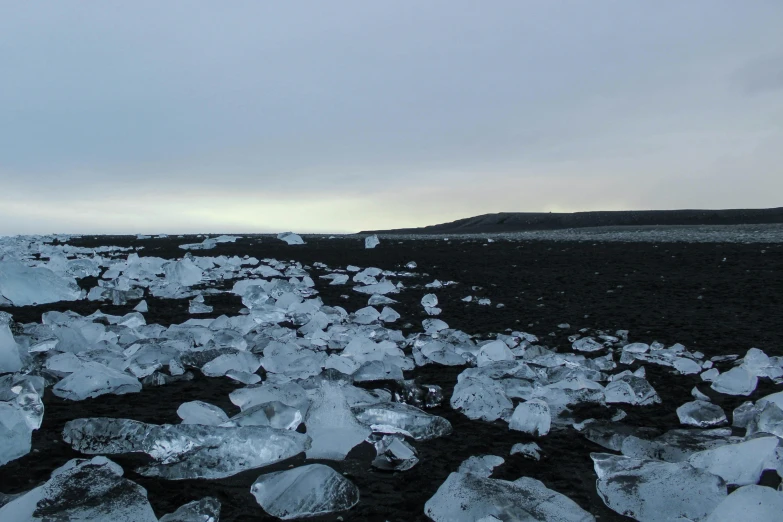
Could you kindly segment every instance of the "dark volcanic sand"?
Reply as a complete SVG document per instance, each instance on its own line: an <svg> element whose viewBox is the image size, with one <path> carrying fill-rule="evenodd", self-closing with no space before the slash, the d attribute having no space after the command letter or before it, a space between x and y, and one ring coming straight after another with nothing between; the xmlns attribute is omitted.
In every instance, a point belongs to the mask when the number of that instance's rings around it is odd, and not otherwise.
<svg viewBox="0 0 783 522"><path fill-rule="evenodd" d="M443 320L467 333L487 335L511 328L537 334L543 344L565 351L570 347L566 337L585 327L608 330L629 329L632 341L678 343L707 355L744 354L749 347L759 347L770 355L783 355L783 249L780 245L521 242L499 241L485 246L484 241L384 241L374 250L364 250L362 239L307 239L307 246L288 246L269 237L245 239L194 255L249 255L341 267L351 264L397 270L413 259L424 277L404 281L407 286L422 285L436 279L457 281L459 285L434 290L440 300ZM513 480L525 474L564 494L602 520L628 520L606 508L595 492L595 476L588 453L603 450L568 428L536 440L545 453L539 463L508 454L513 443L535 440L508 429L506 423L476 423L446 407L430 410L447 418L455 427L452 435L416 445L421 463L405 473L384 473L370 469L368 448L357 447L345 462L327 463L348 476L361 489L361 502L352 510L339 514L345 520L424 521L423 506L449 474L469 455L495 454L507 460L492 476ZM175 410L184 401L201 400L221 406L230 416L239 410L228 401L228 393L238 385L226 378L197 377L194 381L147 389L140 393L75 402L60 400L46 390L43 427L33 433L33 452L0 468L0 492L21 493L47 479L54 468L79 455L62 442L61 431L66 420L91 416L114 416L159 423L179 423ZM158 517L189 501L211 494L222 502L221 521L270 520L248 492L260 469L217 481L167 481L141 477L132 471L141 458L110 456L125 468L126 476L145 487ZM781 389L764 379L750 398L715 395L697 376L680 376L663 367L647 365L647 377L664 402L652 407L625 407L626 423L669 429L680 427L674 409L691 399L690 390L696 384L729 414L736 405ZM178 244L193 242L195 238L138 241L128 237L77 238L68 243L79 246L112 245L144 245L141 255L182 257ZM352 291L349 286L328 286L316 277L323 272L313 268L312 275L326 304L339 304L351 312L366 305L367 296ZM174 324L188 319L186 300L148 300L147 323ZM418 301L431 290L412 288L392 297L402 302L392 306L403 315L395 327L413 323L416 331L425 317ZM42 310L53 309L92 313L99 305L87 301L9 310L19 322L39 321ZM426 367L415 370L421 382L442 385L447 404L460 368ZM214 318L222 313L236 314L242 303L234 296L206 296L206 302L215 306ZM593 406L576 409L576 418L608 417L614 410ZM491 298L490 308L459 301L466 295ZM125 313L136 304L100 307L105 313ZM765 473L764 480L775 486L775 477ZM557 329L559 323L570 323L570 330ZM273 469L303 461L296 458Z"/></svg>

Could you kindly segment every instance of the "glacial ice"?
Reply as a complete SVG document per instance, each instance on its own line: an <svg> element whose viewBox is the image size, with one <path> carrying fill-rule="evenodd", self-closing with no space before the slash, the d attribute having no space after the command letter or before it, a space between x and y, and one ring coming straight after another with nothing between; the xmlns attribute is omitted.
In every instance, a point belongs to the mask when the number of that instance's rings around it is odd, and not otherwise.
<svg viewBox="0 0 783 522"><path fill-rule="evenodd" d="M745 368L741 367L735 367L717 376L713 381L711 387L714 390L721 393L731 395L749 395L756 389L758 378L749 372Z"/></svg>
<svg viewBox="0 0 783 522"><path fill-rule="evenodd" d="M89 522L101 522L107 520L114 522L159 522L147 499L147 492L143 487L122 477L123 471L121 467L105 457L99 456L90 460L74 459L52 472L51 477L46 483L31 490L0 508L0 520L18 522L78 521Z"/></svg>
<svg viewBox="0 0 783 522"><path fill-rule="evenodd" d="M708 428L718 426L727 422L726 416L723 410L717 405L701 400L696 400L684 404L676 409L679 420L682 424L694 426L701 428Z"/></svg>
<svg viewBox="0 0 783 522"><path fill-rule="evenodd" d="M22 306L46 304L61 301L74 301L82 298L82 292L73 278L59 276L47 268L41 267L28 267L12 257L7 257L0 259L0 296L8 301L14 306Z"/></svg>
<svg viewBox="0 0 783 522"><path fill-rule="evenodd" d="M293 431L275 429L263 426L232 427L208 426L194 424L164 425L149 424L127 419L101 418L84 418L67 422L63 431L63 439L76 450L89 454L116 454L137 452L148 453L156 462L137 470L141 475L175 480L179 479L202 478L213 479L229 477L245 470L262 467L289 458L310 448L310 437Z"/></svg>
<svg viewBox="0 0 783 522"><path fill-rule="evenodd" d="M251 492L260 506L269 514L284 520L289 520L328 514L348 510L359 502L359 491L354 484L328 466L321 464L310 464L288 470L261 475L252 485Z"/></svg>
<svg viewBox="0 0 783 522"><path fill-rule="evenodd" d="M411 405L399 403L380 403L369 405L356 406L351 409L359 422L370 427L374 432L383 433L398 433L402 431L417 440L424 441L447 435L452 432L452 426L445 418L429 414Z"/></svg>
<svg viewBox="0 0 783 522"><path fill-rule="evenodd" d="M660 399L657 393L651 385L643 378L627 375L611 381L605 388L605 399L607 403L626 403L634 405L647 405L659 403Z"/></svg>
<svg viewBox="0 0 783 522"><path fill-rule="evenodd" d="M504 341L496 340L482 346L477 355L477 364L480 367L499 361L512 361L516 358Z"/></svg>
<svg viewBox="0 0 783 522"><path fill-rule="evenodd" d="M372 431L357 421L349 407L345 393L340 384L331 382L325 381L317 391L311 407L305 418L305 424L308 434L312 439L312 444L307 453L307 458L316 459L343 460L352 448L366 440Z"/></svg>
<svg viewBox="0 0 783 522"><path fill-rule="evenodd" d="M493 455L484 455L482 456L474 456L470 457L461 463L458 469L458 473L468 473L487 478L491 476L495 468L500 466L505 463L505 460L501 457Z"/></svg>
<svg viewBox="0 0 783 522"><path fill-rule="evenodd" d="M540 447L534 442L529 443L517 443L512 446L510 453L512 455L520 454L526 457L537 461L540 460L540 454L542 451Z"/></svg>
<svg viewBox="0 0 783 522"><path fill-rule="evenodd" d="M128 374L106 366L97 362L90 361L83 364L82 368L72 373L53 386L52 391L56 396L71 400L78 401L106 394L113 394L120 395L130 393L141 392L142 386L138 379Z"/></svg>
<svg viewBox="0 0 783 522"><path fill-rule="evenodd" d="M538 399L532 399L518 405L509 420L509 429L519 431L539 437L547 435L550 429L551 423L550 409L548 404L542 400Z"/></svg>
<svg viewBox="0 0 783 522"><path fill-rule="evenodd" d="M488 517L494 517L499 520L508 520L554 522L594 522L595 518L567 497L544 486L540 481L527 477L523 477L512 482L484 477L471 473L454 472L450 474L434 495L425 503L425 514L435 522L471 522Z"/></svg>
<svg viewBox="0 0 783 522"><path fill-rule="evenodd" d="M292 232L284 232L278 234L276 238L285 242L289 245L301 245L306 243L303 240L299 235Z"/></svg>
<svg viewBox="0 0 783 522"><path fill-rule="evenodd" d="M380 245L380 241L377 235L372 235L367 237L366 237L364 242L365 246L365 249L371 249L375 248L379 243Z"/></svg>
<svg viewBox="0 0 783 522"><path fill-rule="evenodd" d="M167 514L160 518L159 522L219 522L221 507L221 503L215 497L205 497L199 500L190 502L182 506L172 513Z"/></svg>
<svg viewBox="0 0 783 522"><path fill-rule="evenodd" d="M783 522L783 494L769 487L754 485L747 485L737 489L729 495L705 518L703 522L727 522L750 521Z"/></svg>
<svg viewBox="0 0 783 522"><path fill-rule="evenodd" d="M419 462L415 449L402 438L391 435L385 435L375 443L377 455L372 462L372 466L378 469L390 471L405 471L410 469Z"/></svg>
<svg viewBox="0 0 783 522"><path fill-rule="evenodd" d="M178 407L177 414L182 420L182 424L196 424L212 426L216 426L228 421L228 417L224 411L217 406L201 401L190 401L182 404Z"/></svg>
<svg viewBox="0 0 783 522"><path fill-rule="evenodd" d="M593 352L601 350L605 348L604 345L596 341L590 337L586 337L577 340L573 342L572 347L575 351L586 352Z"/></svg>
<svg viewBox="0 0 783 522"><path fill-rule="evenodd" d="M8 325L0 322L0 374L17 372L21 369L23 365L21 357L19 345L16 343Z"/></svg>
<svg viewBox="0 0 783 522"><path fill-rule="evenodd" d="M688 462L695 467L722 477L729 485L742 485L757 484L767 461L773 458L778 444L778 437L768 436L753 439L742 442L720 446L695 453L688 458Z"/></svg>
<svg viewBox="0 0 783 522"><path fill-rule="evenodd" d="M503 385L493 380L483 376L474 376L465 370L459 376L450 401L452 408L461 412L471 419L476 420L480 419L489 422L502 418L508 418L511 414L514 407L507 395Z"/></svg>
<svg viewBox="0 0 783 522"><path fill-rule="evenodd" d="M652 460L644 460L602 453L591 453L598 479L596 485L599 494L606 505L616 512L636 519L642 522L668 522L682 518L690 520L700 520L707 516L727 496L727 487L723 479L706 471L698 469L685 462L671 463Z"/></svg>

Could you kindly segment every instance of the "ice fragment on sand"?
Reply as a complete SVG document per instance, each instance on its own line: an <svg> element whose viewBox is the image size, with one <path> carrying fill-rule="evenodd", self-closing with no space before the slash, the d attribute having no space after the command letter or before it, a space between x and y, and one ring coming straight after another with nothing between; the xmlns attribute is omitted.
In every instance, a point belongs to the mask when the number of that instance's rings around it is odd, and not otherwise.
<svg viewBox="0 0 783 522"><path fill-rule="evenodd" d="M390 307L385 306L379 316L379 320L383 322L394 322L402 316Z"/></svg>
<svg viewBox="0 0 783 522"><path fill-rule="evenodd" d="M701 400L689 402L677 408L676 412L681 423L702 428L706 428L718 426L727 422L726 416L723 410L717 405Z"/></svg>
<svg viewBox="0 0 783 522"><path fill-rule="evenodd" d="M343 460L352 448L366 440L372 431L357 421L348 405L343 387L336 383L325 381L317 391L312 405L305 418L305 423L308 435L312 438L312 446L307 452L307 458L320 459Z"/></svg>
<svg viewBox="0 0 783 522"><path fill-rule="evenodd" d="M201 369L204 374L211 377L224 376L227 372L232 370L250 373L255 373L261 365L259 358L252 353L244 352L238 352L231 354L225 354L221 355L204 365Z"/></svg>
<svg viewBox="0 0 783 522"><path fill-rule="evenodd" d="M323 515L350 509L359 502L359 491L354 484L328 466L321 464L310 464L293 469L261 475L251 487L251 493L262 508L271 515L286 520Z"/></svg>
<svg viewBox="0 0 783 522"><path fill-rule="evenodd" d="M438 332L449 328L447 323L439 319L426 319L422 321L422 326L426 334L432 335Z"/></svg>
<svg viewBox="0 0 783 522"><path fill-rule="evenodd" d="M573 342L572 347L575 351L592 352L600 350L604 348L604 345L596 341L590 337L586 337L577 340Z"/></svg>
<svg viewBox="0 0 783 522"><path fill-rule="evenodd" d="M225 478L246 470L265 466L293 456L307 450L310 445L310 437L293 431L273 429L265 426L230 427L195 425L155 425L127 419L99 418L84 418L67 422L63 431L63 439L76 450L89 454L115 454L140 452L149 454L155 462L137 470L141 475L169 479L206 478L210 479Z"/></svg>
<svg viewBox="0 0 783 522"><path fill-rule="evenodd" d="M697 374L702 371L702 366L697 362L693 360L688 358L681 357L674 360L673 365L676 370L680 373L686 375Z"/></svg>
<svg viewBox="0 0 783 522"><path fill-rule="evenodd" d="M297 234L290 232L284 232L277 235L277 239L284 241L289 245L298 245L305 244L302 238Z"/></svg>
<svg viewBox="0 0 783 522"><path fill-rule="evenodd" d="M526 457L537 461L540 460L540 452L542 451L538 444L533 442L529 443L517 443L512 446L510 453L511 455L520 454Z"/></svg>
<svg viewBox="0 0 783 522"><path fill-rule="evenodd" d="M472 522L483 519L511 520L553 522L594 522L595 518L567 497L544 486L540 481L527 477L523 477L513 482L483 477L472 473L455 472L450 474L434 495L425 503L425 514L436 522Z"/></svg>
<svg viewBox="0 0 783 522"><path fill-rule="evenodd" d="M777 437L768 436L753 439L735 444L729 444L695 453L689 457L688 462L695 467L722 477L728 484L737 485L757 484L767 461L774 457L778 442Z"/></svg>
<svg viewBox="0 0 783 522"><path fill-rule="evenodd" d="M783 521L783 494L769 487L754 485L749 485L738 488L734 491L720 503L703 522L723 522L756 521L779 522Z"/></svg>
<svg viewBox="0 0 783 522"><path fill-rule="evenodd" d="M177 414L182 420L182 424L195 424L215 426L228 421L228 417L222 409L214 405L199 401L192 401L181 404L177 410Z"/></svg>
<svg viewBox="0 0 783 522"><path fill-rule="evenodd" d="M551 424L551 418L549 405L541 399L533 399L526 402L520 403L516 408L509 421L509 429L519 431L536 436L544 436L549 432Z"/></svg>
<svg viewBox="0 0 783 522"><path fill-rule="evenodd" d="M15 259L7 258L0 260L0 296L15 306L39 305L61 301L73 301L81 298L82 292L73 278L61 277L45 267L27 267Z"/></svg>
<svg viewBox="0 0 783 522"><path fill-rule="evenodd" d="M180 507L173 513L168 514L161 517L159 522L218 522L221 510L221 504L216 498L210 497L205 497L200 500L190 502Z"/></svg>
<svg viewBox="0 0 783 522"><path fill-rule="evenodd" d="M477 355L477 365L480 367L499 361L511 361L516 358L504 341L496 340L482 346Z"/></svg>
<svg viewBox="0 0 783 522"><path fill-rule="evenodd" d="M387 433L396 433L401 431L406 433L416 440L428 440L447 435L452 432L452 426L445 418L429 414L413 406L400 403L377 403L379 404L357 406L352 409L358 421L372 428L374 432Z"/></svg>
<svg viewBox="0 0 783 522"><path fill-rule="evenodd" d="M710 513L727 495L727 488L723 479L706 471L698 469L687 463L670 463L651 460L644 460L602 453L591 453L598 479L596 485L599 494L606 505L616 512L643 522L667 522L684 517L690 520L701 520Z"/></svg>
<svg viewBox="0 0 783 522"><path fill-rule="evenodd" d="M148 501L146 490L137 484L122 477L123 471L121 467L108 459L99 456L90 460L74 459L52 472L51 478L41 486L35 488L0 508L0 520L17 522L70 521L154 522L158 521Z"/></svg>
<svg viewBox="0 0 783 522"><path fill-rule="evenodd" d="M380 242L378 237L377 235L373 235L365 238L365 249L372 249L376 247Z"/></svg>
<svg viewBox="0 0 783 522"><path fill-rule="evenodd" d="M732 395L750 395L755 389L757 384L758 378L749 372L745 368L741 367L735 367L717 376L712 383L711 388L717 392Z"/></svg>
<svg viewBox="0 0 783 522"><path fill-rule="evenodd" d="M389 281L383 281L378 283L361 286L357 286L353 287L354 290L361 293L372 295L374 294L383 295L390 293L397 293L399 290L394 284Z"/></svg>
<svg viewBox="0 0 783 522"><path fill-rule="evenodd" d="M647 405L659 403L660 399L657 393L651 385L643 378L630 375L625 375L617 379L613 380L605 387L605 399L607 403L626 403L636 405Z"/></svg>
<svg viewBox="0 0 783 522"><path fill-rule="evenodd" d="M0 323L0 374L18 372L22 367L22 362L18 344L16 342L11 332L8 324Z"/></svg>
<svg viewBox="0 0 783 522"><path fill-rule="evenodd" d="M142 313L144 313L148 312L148 305L146 301L142 300L135 306L133 310Z"/></svg>
<svg viewBox="0 0 783 522"><path fill-rule="evenodd" d="M504 386L494 380L484 377L474 377L465 370L458 377L458 381L454 389L450 402L451 406L473 420L479 419L489 422L502 418L508 418L514 407L507 395Z"/></svg>
<svg viewBox="0 0 783 522"><path fill-rule="evenodd" d="M502 465L505 461L502 457L491 455L485 455L483 456L473 456L462 462L458 469L458 473L469 473L483 477L490 477L496 467Z"/></svg>
<svg viewBox="0 0 783 522"><path fill-rule="evenodd" d="M86 362L82 368L72 373L53 386L52 391L56 396L71 400L78 401L106 394L114 394L119 395L141 391L142 387L138 379L126 373L119 371L96 362Z"/></svg>
<svg viewBox="0 0 783 522"><path fill-rule="evenodd" d="M384 435L380 440L375 443L377 455L373 461L372 466L379 469L391 471L405 471L410 469L418 463L418 459L415 449L403 439L399 437L390 435Z"/></svg>

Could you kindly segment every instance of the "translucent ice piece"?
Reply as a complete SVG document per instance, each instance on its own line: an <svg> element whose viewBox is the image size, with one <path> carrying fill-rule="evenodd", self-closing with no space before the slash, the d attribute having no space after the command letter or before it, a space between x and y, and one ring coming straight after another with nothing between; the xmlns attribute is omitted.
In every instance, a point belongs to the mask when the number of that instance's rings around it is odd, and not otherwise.
<svg viewBox="0 0 783 522"><path fill-rule="evenodd" d="M0 296L11 302L15 306L39 305L61 301L73 301L81 298L82 292L73 278L61 277L45 267L30 268L10 257L0 260Z"/></svg>
<svg viewBox="0 0 783 522"><path fill-rule="evenodd" d="M366 406L357 406L351 409L361 423L371 427L375 432L384 433L393 433L401 431L408 433L417 440L428 440L450 434L453 426L445 418L429 414L413 406L400 403L380 403Z"/></svg>
<svg viewBox="0 0 783 522"><path fill-rule="evenodd" d="M200 401L191 401L181 404L177 410L177 414L182 420L182 424L197 424L213 426L219 425L228 421L228 417L224 411L217 406Z"/></svg>
<svg viewBox="0 0 783 522"><path fill-rule="evenodd" d="M308 435L312 438L312 446L307 452L307 458L342 460L352 448L366 440L372 431L357 421L348 405L344 391L339 384L325 381L317 392L312 405L305 419L305 423Z"/></svg>
<svg viewBox="0 0 783 522"><path fill-rule="evenodd" d="M373 235L365 238L365 248L368 249L372 249L376 247L380 243L379 239L377 235Z"/></svg>
<svg viewBox="0 0 783 522"><path fill-rule="evenodd" d="M676 412L681 423L702 428L706 428L718 426L727 422L726 416L723 410L717 405L701 400L689 402L677 408Z"/></svg>
<svg viewBox="0 0 783 522"><path fill-rule="evenodd" d="M538 399L533 399L526 402L520 403L516 408L509 421L509 429L519 431L536 436L544 436L549 432L551 425L550 409L548 404L542 400Z"/></svg>
<svg viewBox="0 0 783 522"><path fill-rule="evenodd" d="M216 498L210 497L206 497L199 500L190 502L180 507L173 513L168 514L161 517L159 522L218 522L221 510L221 504Z"/></svg>
<svg viewBox="0 0 783 522"><path fill-rule="evenodd" d="M359 491L354 484L328 466L321 464L311 464L288 470L261 475L251 486L251 493L262 508L271 515L286 520L323 515L348 510L359 502Z"/></svg>
<svg viewBox="0 0 783 522"><path fill-rule="evenodd" d="M736 485L742 485L757 484L767 461L774 457L778 442L777 437L769 436L756 438L743 442L721 446L695 453L689 457L688 462L696 468L703 469L721 477L729 484Z"/></svg>
<svg viewBox="0 0 783 522"><path fill-rule="evenodd" d="M749 372L745 368L741 367L735 367L717 376L712 383L711 388L718 392L730 395L750 395L755 389L757 384L758 378Z"/></svg>
<svg viewBox="0 0 783 522"><path fill-rule="evenodd" d="M749 485L738 488L734 491L720 503L703 522L726 522L749 521L778 521L783 520L783 494L769 487L754 485Z"/></svg>
<svg viewBox="0 0 783 522"><path fill-rule="evenodd" d="M301 245L305 243L301 237L297 234L290 232L284 232L277 235L277 239L279 239L285 242L289 245Z"/></svg>
<svg viewBox="0 0 783 522"><path fill-rule="evenodd" d="M385 435L378 441L375 444L377 455L373 461L372 466L379 469L390 471L405 471L410 469L419 462L415 449L403 439L399 437L390 435Z"/></svg>
<svg viewBox="0 0 783 522"><path fill-rule="evenodd" d="M81 369L74 372L53 386L52 391L56 396L71 400L78 401L106 394L114 394L119 395L141 391L142 387L138 379L126 373L116 370L95 362L87 362Z"/></svg>

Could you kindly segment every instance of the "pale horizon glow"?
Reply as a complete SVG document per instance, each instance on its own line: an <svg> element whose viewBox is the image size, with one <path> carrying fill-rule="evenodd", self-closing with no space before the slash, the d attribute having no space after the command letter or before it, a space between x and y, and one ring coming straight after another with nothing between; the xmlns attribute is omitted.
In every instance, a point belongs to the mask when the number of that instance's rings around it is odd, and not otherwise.
<svg viewBox="0 0 783 522"><path fill-rule="evenodd" d="M273 3L239 0L228 3L176 0L161 3L143 0L127 3L5 3L0 28L0 235L44 233L265 233L289 230L302 233L348 233L363 230L424 226L488 213L609 210L761 208L783 206L783 2L776 0L699 0L672 2L498 0L484 4L465 0L379 3L354 0Z"/></svg>

